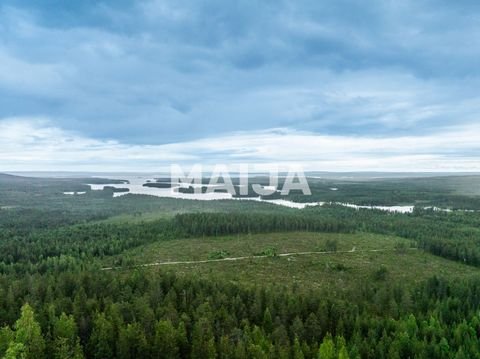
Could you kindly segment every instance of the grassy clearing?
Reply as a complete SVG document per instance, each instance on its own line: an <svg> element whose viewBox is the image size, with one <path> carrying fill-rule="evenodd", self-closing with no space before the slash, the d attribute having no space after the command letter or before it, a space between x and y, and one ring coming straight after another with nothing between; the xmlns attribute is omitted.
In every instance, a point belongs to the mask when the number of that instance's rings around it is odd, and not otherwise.
<svg viewBox="0 0 480 359"><path fill-rule="evenodd" d="M284 257L250 258L237 261L216 262L192 264L178 264L166 266L153 267L148 270L173 271L178 274L194 274L206 278L231 281L247 285L262 283L296 284L303 288L319 288L340 291L362 283L399 282L413 284L435 275L453 279L480 275L480 269L434 256L419 250L397 250L399 242L410 247L410 242L400 238L370 234L279 233L271 234L244 235L163 241L125 252L122 256L110 258L105 262L106 267L112 265L121 258L128 258L128 265L138 265L157 262L180 261L201 261L229 257L239 257L265 253L270 253L273 248L276 254L295 252L324 251L336 243L337 253L312 254ZM374 249L387 250L382 252L366 252ZM355 252L343 253L353 249Z"/></svg>
<svg viewBox="0 0 480 359"><path fill-rule="evenodd" d="M178 265L166 268L153 267L152 270L174 271L178 274L189 274L194 273L199 276L236 282L247 285L255 284L295 284L307 289L314 289L319 288L340 291L362 283L366 285L384 282L395 282L413 284L424 280L434 275L450 278L464 278L480 274L478 269L442 259L419 251L411 251L406 254L400 254L389 252L368 253L362 252L315 255L308 255L293 257L262 258L233 262L219 262L198 264ZM380 279L378 274L384 267L387 273Z"/></svg>
<svg viewBox="0 0 480 359"><path fill-rule="evenodd" d="M394 249L396 244L400 242L410 246L410 241L396 237L371 234L349 234L292 232L294 233L276 233L244 235L245 234L216 237L209 237L189 239L183 239L158 242L131 250L123 254L131 258L135 264L170 261L196 261L209 259L212 253L223 251L228 253L230 257L239 257L259 254L269 249L275 249L276 253L281 253L315 251L321 251L328 250L329 243L335 242L338 251L347 251L353 249L359 250L382 249Z"/></svg>

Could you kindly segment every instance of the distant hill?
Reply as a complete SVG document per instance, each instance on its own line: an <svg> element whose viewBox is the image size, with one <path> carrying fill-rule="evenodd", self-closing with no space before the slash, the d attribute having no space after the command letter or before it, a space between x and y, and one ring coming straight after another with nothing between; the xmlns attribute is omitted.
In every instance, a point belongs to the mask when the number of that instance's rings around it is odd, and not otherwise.
<svg viewBox="0 0 480 359"><path fill-rule="evenodd" d="M34 180L33 178L20 176L3 173L0 173L0 182L17 182L24 181L22 182Z"/></svg>

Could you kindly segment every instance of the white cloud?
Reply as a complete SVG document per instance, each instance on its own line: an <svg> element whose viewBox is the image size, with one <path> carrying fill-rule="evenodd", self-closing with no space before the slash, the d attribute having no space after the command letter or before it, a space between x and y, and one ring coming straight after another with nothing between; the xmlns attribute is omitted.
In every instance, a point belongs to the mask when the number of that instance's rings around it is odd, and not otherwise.
<svg viewBox="0 0 480 359"><path fill-rule="evenodd" d="M282 129L232 134L192 141L163 145L134 145L121 143L117 141L93 139L53 126L49 120L44 118L12 118L0 120L0 171L42 170L75 171L144 171L153 172L168 169L171 163L187 164L200 163L207 167L219 163L234 164L249 163L269 167L275 164L282 166L301 164L307 170L340 171L480 171L480 126L457 127L434 135L381 138L346 136L328 136Z"/></svg>
<svg viewBox="0 0 480 359"><path fill-rule="evenodd" d="M28 170L42 170L59 169L72 170L76 168L84 170L90 169L97 170L104 168L123 168L127 169L136 167L138 161L138 168L145 168L149 166L154 166L169 160L176 161L188 160L189 156L178 153L169 152L165 149L160 150L155 146L141 146L127 145L111 140L99 140L90 138L52 126L48 120L39 118L14 118L0 121L0 165L1 169Z"/></svg>
<svg viewBox="0 0 480 359"><path fill-rule="evenodd" d="M81 12L70 25L47 21L56 15L42 8L37 11L0 5L0 30L7 40L0 43L0 117L46 115L52 118L55 126L99 137L117 138L120 142L163 143L212 136L231 131L261 130L276 127L285 127L321 133L377 135L432 132L438 127L458 123L475 123L480 107L478 91L480 77L469 59L477 58L478 46L451 49L449 45L473 41L475 32L457 30L456 24L447 45L442 36L428 37L421 27L424 11L414 11L418 3L401 6L391 4L353 7L355 18L363 18L362 24L371 20L372 29L361 27L338 5L329 10L342 15L328 14L320 3L279 5L267 2L256 7L244 1L236 8L219 2L207 7L209 2L150 1L137 3L132 9L104 4L94 8L94 19L83 18ZM375 9L386 16L389 21L377 23L375 18L358 16L357 12L370 16ZM461 61L455 57L465 51L473 53ZM469 30L472 23L457 21ZM450 53L439 57L439 51Z"/></svg>

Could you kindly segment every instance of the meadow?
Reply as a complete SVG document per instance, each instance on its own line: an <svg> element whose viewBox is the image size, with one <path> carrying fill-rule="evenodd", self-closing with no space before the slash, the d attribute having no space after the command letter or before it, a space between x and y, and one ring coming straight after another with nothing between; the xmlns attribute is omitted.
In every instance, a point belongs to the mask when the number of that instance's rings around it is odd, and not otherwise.
<svg viewBox="0 0 480 359"><path fill-rule="evenodd" d="M288 233L275 233L180 239L157 242L125 251L121 255L108 258L103 262L105 268L113 268L119 271L126 271L141 267L184 275L194 275L204 279L224 280L248 286L260 283L281 283L285 285L293 285L305 291L328 288L337 291L349 290L361 283L371 282L378 285L386 282L407 284L412 286L434 276L455 280L479 277L480 269L475 267L437 257L416 247L415 242L398 237L366 233L354 234L290 232Z"/></svg>

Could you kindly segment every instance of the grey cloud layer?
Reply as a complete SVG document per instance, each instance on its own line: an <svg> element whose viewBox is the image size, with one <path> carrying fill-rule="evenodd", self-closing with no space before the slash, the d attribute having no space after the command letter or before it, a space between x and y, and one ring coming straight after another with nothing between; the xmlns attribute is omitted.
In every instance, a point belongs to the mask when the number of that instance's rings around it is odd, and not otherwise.
<svg viewBox="0 0 480 359"><path fill-rule="evenodd" d="M351 135L378 138L418 134L424 136L439 130L478 122L480 98L478 93L480 69L476 64L480 55L479 3L475 1L272 1L104 1L70 1L61 6L55 1L6 0L0 8L0 119L15 116L44 116L58 128L75 131L96 139L111 139L134 144L163 144L217 136L234 131L254 131L280 127L325 135Z"/></svg>

